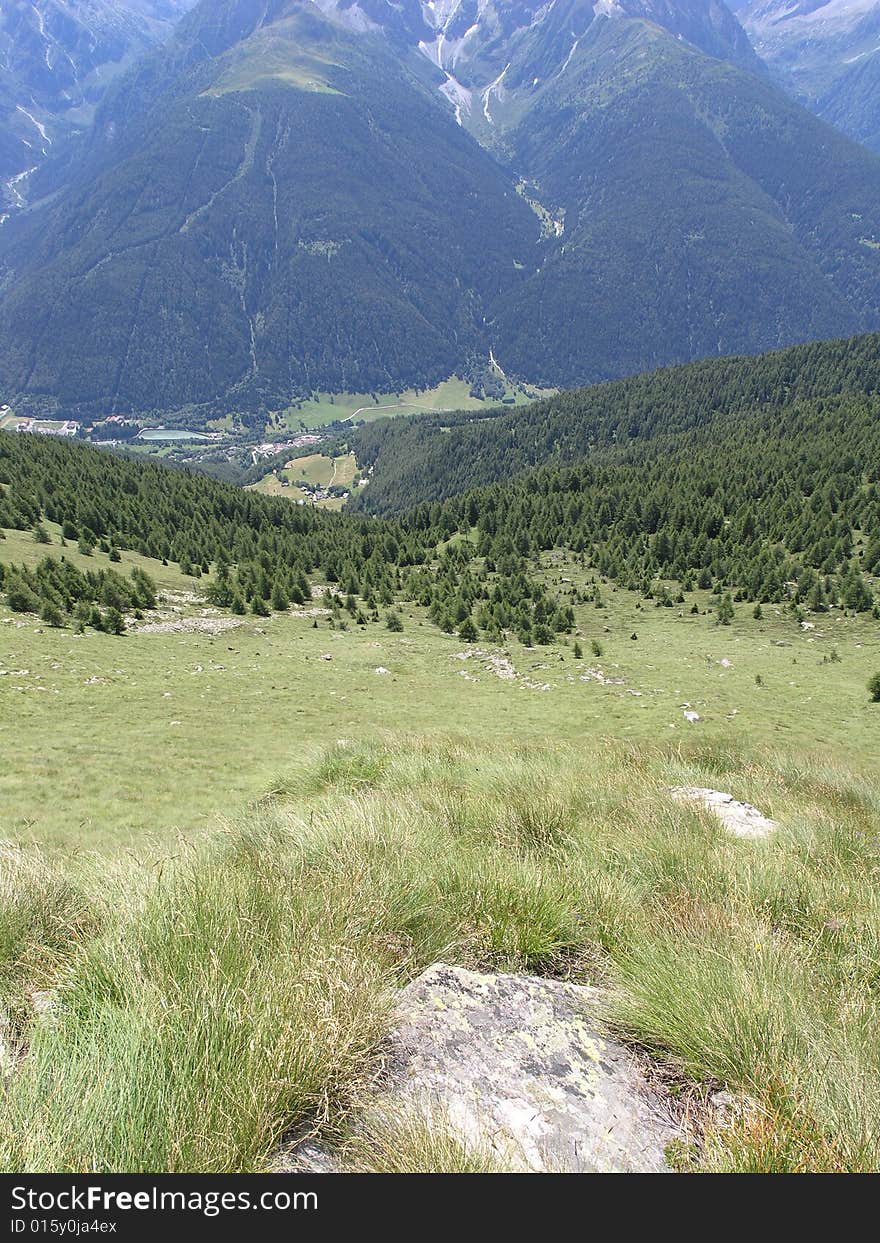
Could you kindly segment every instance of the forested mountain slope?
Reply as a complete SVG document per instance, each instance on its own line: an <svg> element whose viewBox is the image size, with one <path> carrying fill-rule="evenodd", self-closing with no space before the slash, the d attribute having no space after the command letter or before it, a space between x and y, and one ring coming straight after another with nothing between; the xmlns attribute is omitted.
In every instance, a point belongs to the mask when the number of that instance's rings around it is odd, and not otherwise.
<svg viewBox="0 0 880 1243"><path fill-rule="evenodd" d="M880 162L782 96L768 81L723 61L707 58L643 22L595 22L577 46L564 78L551 80L510 134L518 167L526 168L549 201L564 208L565 234L537 271L499 307L494 331L505 344L504 364L517 372L530 363L534 379L572 385L643 371L667 362L728 353L751 352L877 326L880 303L880 220L877 213Z"/></svg>
<svg viewBox="0 0 880 1243"><path fill-rule="evenodd" d="M833 604L860 611L876 607L871 577L880 574L880 381L876 338L747 360L683 368L561 399L571 412L586 396L580 430L596 447L548 454L542 467L441 501L425 501L388 520L348 513L330 514L257 495L214 480L35 436L0 434L0 527L28 529L49 518L82 548L129 548L145 556L174 559L196 576L212 572L208 598L217 606L261 614L311 600L311 582L332 586L353 621L363 625L399 601L417 601L439 627L474 640L482 630L495 641L512 632L524 642L546 643L573 626L570 593L551 591L536 569L541 551L565 548L600 575L669 602L671 582L683 592L699 587L758 601L791 601L821 611ZM510 418L436 434L464 459L474 452L467 433L490 433L498 445L518 439L533 446L542 423L548 447L558 406L532 408L519 429ZM59 625L73 604L50 564L40 577L21 568L5 572L5 591ZM485 460L499 472L508 460L503 453Z"/></svg>
<svg viewBox="0 0 880 1243"><path fill-rule="evenodd" d="M108 85L150 48L168 36L175 22L191 5L191 0L5 0L0 9L0 214L20 208L27 199L31 179L43 163L74 133L87 127Z"/></svg>
<svg viewBox="0 0 880 1243"><path fill-rule="evenodd" d="M864 57L854 62L821 100L821 113L825 118L875 151L880 152L880 7L878 7L878 18L877 49L873 55Z"/></svg>
<svg viewBox="0 0 880 1243"><path fill-rule="evenodd" d="M477 600L488 594L486 573L479 579L468 570L469 552L455 548L439 553L445 530L422 522L405 529L400 523L331 513L298 506L157 464L122 458L94 448L30 435L0 433L0 527L38 530L42 518L58 523L64 535L88 555L99 544L106 550L128 548L155 560L172 559L196 577L214 571L207 598L218 607L262 615L311 602L311 581L340 593L333 612L337 618L344 603L349 624L379 621L379 608L391 608L399 598L417 598L441 611L450 598L462 602L464 620ZM40 612L53 626L80 619L75 605L89 586L100 600L106 586L117 610L126 602L118 582L97 580L85 585L68 581L49 557L34 570L0 564L0 589L15 610ZM570 612L549 596L543 584L527 572L524 559L513 557L496 575L512 617L525 634L538 624L547 637L572 625ZM385 616L393 627L396 613ZM433 569L420 569L436 558Z"/></svg>
<svg viewBox="0 0 880 1243"><path fill-rule="evenodd" d="M271 0L258 8L241 0L202 0L164 48L148 56L109 91L73 167L59 160L34 179L34 191L45 198L0 229L0 392L17 406L93 414L188 410L194 419L228 412L273 410L310 391L395 391L470 372L491 353L511 375L553 387L592 382L675 361L876 328L880 322L880 160L801 109L769 82L725 4L628 0L597 14L585 1L481 3L471 8Z"/></svg>
<svg viewBox="0 0 880 1243"><path fill-rule="evenodd" d="M784 410L790 402L851 394L872 397L880 392L880 335L871 335L799 346L753 358L738 357L703 361L565 393L517 411L498 410L494 418L471 414L425 416L403 422L381 421L360 427L347 438L362 465L372 473L371 483L354 504L375 513L397 512L426 499L441 499L485 483L506 480L531 467L550 462L571 463L602 446L647 440L713 424L718 415L746 416L756 412Z"/></svg>
<svg viewBox="0 0 880 1243"><path fill-rule="evenodd" d="M463 132L379 41L358 38L307 7L292 6L292 15L263 38L184 69L147 115L131 117L110 162L101 148L91 154L97 170L44 211L17 222L0 312L0 372L8 388L82 410L161 410L196 405L258 409L314 388L359 391L436 383L483 346L482 309L521 280L511 258L535 248L539 223L494 160ZM139 109L150 96L146 86L131 105ZM126 92L121 91L112 109L128 107Z"/></svg>
<svg viewBox="0 0 880 1243"><path fill-rule="evenodd" d="M672 598L662 580L673 580L685 591L701 588L734 589L742 599L779 602L790 598L822 613L831 603L862 611L876 606L874 591L862 575L880 576L880 394L793 400L746 416L726 412L706 427L597 450L589 459L568 466L552 465L436 505L426 504L402 516L404 527L440 522L462 532L477 528L476 548L493 559L504 549L524 555L561 547L578 553L603 576L671 605Z"/></svg>

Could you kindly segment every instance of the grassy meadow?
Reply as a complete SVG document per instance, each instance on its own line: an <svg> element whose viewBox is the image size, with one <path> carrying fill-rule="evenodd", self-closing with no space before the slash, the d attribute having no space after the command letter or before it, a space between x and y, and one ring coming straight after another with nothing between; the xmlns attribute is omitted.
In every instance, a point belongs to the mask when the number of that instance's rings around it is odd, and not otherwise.
<svg viewBox="0 0 880 1243"><path fill-rule="evenodd" d="M291 1130L314 1128L361 1169L496 1169L498 1160L399 1120L365 1147L345 1119L373 1065L397 988L437 959L488 969L521 970L600 984L609 992L609 1025L647 1059L683 1117L683 1140L671 1155L679 1168L721 1170L865 1170L880 1166L877 965L880 951L879 706L870 703L865 683L880 666L878 623L834 610L800 623L782 608L738 605L731 626L716 625L707 592L667 609L604 583L602 604L576 603L577 634L547 647L494 648L440 633L417 607L402 606L402 634L377 623L333 629L322 603L265 618L222 615L203 606L198 580L124 552L120 571L138 563L156 579L163 597L145 632L76 634L0 609L0 1053L7 1074L0 1167L9 1170L265 1170ZM734 839L710 815L673 801L668 787L688 783L730 791L780 822L766 841ZM48 523L52 544L7 531L0 557L29 564L47 553L98 567L108 556L83 557ZM559 554L545 554L543 575L562 594L590 586L592 575ZM721 1087L737 1102L725 1127L706 1099Z"/></svg>
<svg viewBox="0 0 880 1243"><path fill-rule="evenodd" d="M312 398L301 401L276 415L276 421L292 429L321 427L338 420L344 421L354 418L358 421L369 422L376 419L421 413L498 408L498 400L473 397L470 393L471 383L458 377L451 377L428 390L409 389L399 393L378 394L372 393L318 393ZM500 372L496 372L505 382L505 398L512 399L510 404L521 405L557 391L510 383Z"/></svg>
<svg viewBox="0 0 880 1243"><path fill-rule="evenodd" d="M741 605L731 626L717 626L710 614L690 614L691 601L710 608L708 594L695 592L686 605L660 609L628 592L605 586L603 609L587 603L576 608L583 659L574 659L573 639L548 647L508 646L510 668L496 667L502 651L440 633L416 606L403 608L404 632L396 635L380 623L334 630L321 605L264 618L244 617L219 634L183 629L111 636L88 630L81 636L0 610L0 745L7 760L0 774L0 836L65 846L143 848L145 841L191 833L258 796L281 770L312 760L316 751L342 737L361 742L393 730L422 735L466 733L513 746L548 739L585 747L600 739L680 743L694 736L800 754L845 756L856 770L873 770L879 716L866 691L867 678L880 667L880 632L872 620L825 613L810 631L770 605L759 622ZM201 581L125 552L118 570L137 563L153 575L171 603L161 613L171 627L202 623L205 610L193 598ZM0 556L21 563L54 552L82 565L110 564L105 553L85 557L56 542L40 546L28 533L8 532ZM577 567L549 560L546 575L563 591L580 576ZM683 712L696 711L702 719L691 725Z"/></svg>
<svg viewBox="0 0 880 1243"><path fill-rule="evenodd" d="M286 499L314 504L318 508L324 508L339 511L343 506L343 498L335 496L322 497L316 501L309 490L299 485L308 484L325 489L332 486L351 487L358 469L355 457L352 453L331 456L319 453L314 453L290 459L282 469L268 473L255 484L249 485L249 489L271 496L279 496Z"/></svg>

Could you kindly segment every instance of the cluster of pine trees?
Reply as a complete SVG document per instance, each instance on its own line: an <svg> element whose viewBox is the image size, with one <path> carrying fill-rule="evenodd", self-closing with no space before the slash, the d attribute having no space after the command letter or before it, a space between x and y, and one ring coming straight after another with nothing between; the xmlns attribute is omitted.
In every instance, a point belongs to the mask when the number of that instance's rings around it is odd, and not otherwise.
<svg viewBox="0 0 880 1243"><path fill-rule="evenodd" d="M427 606L432 620L466 639L476 637L478 625L494 632L510 628L527 641L550 642L554 634L573 626L571 610L560 609L533 573L526 558L511 551L499 566L483 567L476 576L466 566L474 551L468 542L446 546L457 529L448 514L428 524L329 513L239 489L208 477L114 455L93 447L44 438L0 433L0 527L39 530L43 518L60 524L64 539L77 542L80 550L129 548L147 557L177 563L196 579L213 571L206 595L215 606L263 616L311 601L313 582L329 586L358 624L379 620L382 609L394 629L401 623L395 604L408 599Z"/></svg>
<svg viewBox="0 0 880 1243"><path fill-rule="evenodd" d="M88 626L109 633L120 634L125 630L125 613L139 614L156 606L156 585L142 569L134 567L128 579L111 569L82 572L65 559L46 556L32 569L22 566L0 564L0 591L4 592L8 606L15 612L36 613L48 625L61 627L72 622L80 630Z"/></svg>
<svg viewBox="0 0 880 1243"><path fill-rule="evenodd" d="M436 567L413 572L406 581L408 595L428 608L428 617L446 633L457 632L464 640L475 641L482 630L488 642L501 642L506 632L512 632L524 644L549 644L558 633L571 631L576 624L573 609L555 599L534 576L533 568L524 557L508 552L497 565L489 555L477 560L477 551L469 540L460 540L445 547Z"/></svg>

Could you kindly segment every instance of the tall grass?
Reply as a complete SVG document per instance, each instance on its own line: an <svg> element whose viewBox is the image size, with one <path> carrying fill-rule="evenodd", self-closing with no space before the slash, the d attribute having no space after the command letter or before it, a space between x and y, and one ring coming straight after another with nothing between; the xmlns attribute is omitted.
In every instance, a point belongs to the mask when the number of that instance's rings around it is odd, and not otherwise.
<svg viewBox="0 0 880 1243"><path fill-rule="evenodd" d="M522 1157L514 1151L498 1150L497 1141L487 1137L467 1137L437 1108L426 1107L424 1102L417 1106L392 1105L387 1102L382 1108L371 1102L371 1106L338 1144L339 1158L351 1172L396 1174L421 1173L505 1173L529 1168Z"/></svg>
<svg viewBox="0 0 880 1243"><path fill-rule="evenodd" d="M154 894L133 920L113 921L105 933L86 948L69 977L56 1013L33 1027L29 1054L7 1086L2 1165L30 1170L233 1171L257 1168L292 1118L322 1116L346 1094L385 1026L389 995L380 957L345 939L344 920L317 888L301 889L296 872L267 856L221 855L195 858Z"/></svg>
<svg viewBox="0 0 880 1243"><path fill-rule="evenodd" d="M710 747L691 753L612 748L580 752L550 748L515 752L409 739L333 748L304 778L278 781L269 799L148 877L83 862L64 878L44 859L6 852L0 862L11 909L0 926L0 985L8 1014L18 1014L16 1064L6 1080L0 1162L6 1170L237 1170L264 1169L288 1128L327 1124L337 1135L388 1024L394 989L438 958L474 967L544 973L602 983L609 995L609 1023L682 1085L724 1086L744 1101L732 1128L706 1127L696 1161L712 1169L880 1169L880 1052L876 1038L880 976L880 801L869 781L817 764ZM382 1135L358 1135L358 1168L487 1168L485 1154L464 1151L454 1137L410 1118L391 1120ZM671 800L667 786L686 781L729 789L777 815L782 827L766 842L734 839L709 815ZM31 1001L35 981L53 989L53 1005L38 1012Z"/></svg>
<svg viewBox="0 0 880 1243"><path fill-rule="evenodd" d="M27 1035L36 1015L51 1004L52 993L70 963L97 926L97 916L87 895L64 875L59 864L50 862L39 850L26 851L9 842L0 842L0 1072L11 1070L16 1058L25 1046Z"/></svg>

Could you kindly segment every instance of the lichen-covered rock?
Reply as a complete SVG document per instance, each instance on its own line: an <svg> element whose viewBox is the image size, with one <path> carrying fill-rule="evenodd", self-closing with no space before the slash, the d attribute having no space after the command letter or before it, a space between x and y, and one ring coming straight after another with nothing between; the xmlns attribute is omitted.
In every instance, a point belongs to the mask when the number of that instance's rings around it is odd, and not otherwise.
<svg viewBox="0 0 880 1243"><path fill-rule="evenodd" d="M522 975L482 974L440 964L428 969L401 993L395 1028L388 1041L384 1072L360 1108L365 1119L392 1111L440 1119L466 1143L492 1150L508 1167L557 1172L666 1171L664 1147L677 1133L659 1095L651 1091L632 1052L600 1032L601 995L591 988ZM305 1167L315 1169L314 1152L308 1153ZM305 1168L294 1157L291 1168Z"/></svg>

